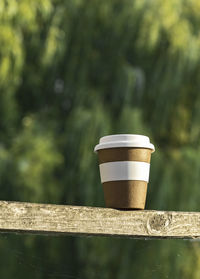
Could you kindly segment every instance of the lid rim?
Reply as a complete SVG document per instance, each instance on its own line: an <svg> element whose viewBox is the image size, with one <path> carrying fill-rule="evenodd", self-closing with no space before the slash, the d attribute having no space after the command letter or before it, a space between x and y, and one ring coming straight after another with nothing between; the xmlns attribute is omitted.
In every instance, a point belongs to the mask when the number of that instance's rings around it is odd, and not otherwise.
<svg viewBox="0 0 200 279"><path fill-rule="evenodd" d="M102 149L120 148L126 148L130 147L135 148L145 148L153 150L151 151L154 152L155 150L155 149L154 145L150 143L150 144L147 145L143 144L129 143L131 144L122 144L118 143L118 144L116 143L115 145L108 143L110 144L99 144L95 146L94 150L95 152Z"/></svg>

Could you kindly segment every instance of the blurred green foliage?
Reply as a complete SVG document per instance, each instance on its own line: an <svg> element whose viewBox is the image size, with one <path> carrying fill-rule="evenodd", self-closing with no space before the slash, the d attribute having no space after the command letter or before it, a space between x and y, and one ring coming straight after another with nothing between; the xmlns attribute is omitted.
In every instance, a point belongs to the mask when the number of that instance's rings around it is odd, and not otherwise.
<svg viewBox="0 0 200 279"><path fill-rule="evenodd" d="M200 13L200 2L193 0L171 0L167 1L131 0L120 1L92 0L61 1L57 0L0 0L0 183L1 199L82 205L103 206L103 194L101 189L96 156L93 153L93 148L101 136L114 133L136 133L148 135L157 148L153 155L147 205L148 209L171 210L199 210L200 191L199 187L200 173L200 78L200 44L199 35ZM164 268L153 275L154 279L162 277L164 272L170 274L168 278L194 279L199 278L199 248L196 244L192 245L184 244L185 261L181 261L175 256L180 247L179 242L173 247L164 242L155 242L154 249L139 257L135 251L140 248L140 243L119 240L108 252L107 248L111 240L107 238L84 243L81 239L65 239L66 247L62 247L55 239L48 247L30 239L23 245L27 253L44 256L52 267L57 262L66 262L84 278L96 278L97 272L101 273L101 279L137 277L141 279L149 277L149 271L159 255ZM12 264L12 268L2 272L4 278L12 278L17 265ZM38 278L46 278L42 270ZM143 273L137 268L143 265ZM28 278L35 278L31 273Z"/></svg>

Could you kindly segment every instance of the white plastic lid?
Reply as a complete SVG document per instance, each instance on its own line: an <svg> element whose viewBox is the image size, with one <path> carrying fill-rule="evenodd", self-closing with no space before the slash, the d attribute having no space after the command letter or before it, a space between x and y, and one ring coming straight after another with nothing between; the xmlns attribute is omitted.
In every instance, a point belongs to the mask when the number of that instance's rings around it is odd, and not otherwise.
<svg viewBox="0 0 200 279"><path fill-rule="evenodd" d="M152 152L156 151L154 145L150 143L149 137L141 135L131 134L118 134L116 135L110 135L100 138L99 144L95 146L94 150L95 152L101 149L113 148L122 147L135 147L152 149Z"/></svg>

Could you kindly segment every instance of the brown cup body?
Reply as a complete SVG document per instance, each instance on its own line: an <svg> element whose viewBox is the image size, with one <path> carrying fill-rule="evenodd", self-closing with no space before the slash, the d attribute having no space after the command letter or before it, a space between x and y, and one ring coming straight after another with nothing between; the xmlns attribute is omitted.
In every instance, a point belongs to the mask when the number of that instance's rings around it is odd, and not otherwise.
<svg viewBox="0 0 200 279"><path fill-rule="evenodd" d="M106 207L116 208L133 209L144 209L146 200L147 188L147 182L138 180L120 180L118 181L110 181L102 183L104 192L104 196ZM151 149L143 148L123 147L116 148L102 149L98 150L99 164L110 162L121 161L136 161L150 163L152 150Z"/></svg>

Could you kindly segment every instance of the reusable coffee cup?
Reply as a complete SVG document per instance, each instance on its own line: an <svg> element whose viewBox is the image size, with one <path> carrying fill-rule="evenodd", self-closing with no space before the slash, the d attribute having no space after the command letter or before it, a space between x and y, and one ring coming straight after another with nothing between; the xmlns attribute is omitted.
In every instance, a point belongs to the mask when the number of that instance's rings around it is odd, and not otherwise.
<svg viewBox="0 0 200 279"><path fill-rule="evenodd" d="M155 151L154 145L152 144L147 136L131 134L121 134L117 135L110 135L100 138L99 144L95 146L94 151L98 153L101 182L103 186L106 207L130 209L144 209L146 200L147 187L149 180L150 165L151 153Z"/></svg>

